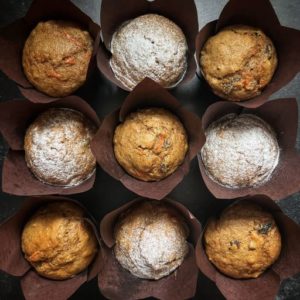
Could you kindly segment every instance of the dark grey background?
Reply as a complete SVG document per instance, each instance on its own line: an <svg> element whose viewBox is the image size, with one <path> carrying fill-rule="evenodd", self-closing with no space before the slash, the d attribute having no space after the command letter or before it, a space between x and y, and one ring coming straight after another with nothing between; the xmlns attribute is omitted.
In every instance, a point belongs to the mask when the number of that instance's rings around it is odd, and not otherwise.
<svg viewBox="0 0 300 300"><path fill-rule="evenodd" d="M98 221L109 211L134 198L134 194L126 190L121 184L110 177L98 168L95 188L88 192L74 197L82 201L88 208ZM199 219L203 224L216 207L220 207L221 202L216 200L210 195L202 181L195 159L191 165L191 170L182 183L171 193L171 197L185 204ZM91 104L102 118L120 105L127 94L107 81L96 71L88 84L77 93ZM171 91L186 107L201 116L211 102L213 97L204 84L195 77L190 83ZM278 15L282 25L300 29L300 0L271 0ZM5 25L24 15L32 0L0 0L0 26ZM196 0L197 5L200 28L208 22L217 18L220 12L227 1L223 0ZM0 272L0 300L14 300L23 299L18 279ZM300 299L300 274L282 283L277 299L293 300ZM23 201L22 197L10 196L0 192L0 221L14 213ZM223 299L213 284L205 277L200 275L196 299ZM298 223L300 223L300 193L280 201L280 205L285 212ZM4 74L0 72L0 102L21 96L15 84L8 79ZM103 299L97 287L97 281L93 281L82 286L70 299ZM93 0L74 0L73 2L88 14L95 22L99 22L99 17L101 1ZM300 74L294 80L280 91L273 95L272 99L283 97L297 97L300 101ZM8 147L0 136L0 169ZM298 130L297 148L300 149L300 135Z"/></svg>

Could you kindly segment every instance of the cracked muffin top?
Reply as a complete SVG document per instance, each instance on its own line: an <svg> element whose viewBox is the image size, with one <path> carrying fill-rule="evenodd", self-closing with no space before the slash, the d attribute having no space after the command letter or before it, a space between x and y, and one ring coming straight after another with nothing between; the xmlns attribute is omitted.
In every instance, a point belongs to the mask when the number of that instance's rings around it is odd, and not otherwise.
<svg viewBox="0 0 300 300"><path fill-rule="evenodd" d="M157 280L168 275L181 265L188 252L188 244L186 240L189 234L188 227L180 213L173 207L170 204L156 201L143 201L130 208L120 216L115 228L115 244L114 251L116 258L121 265L135 276L140 278Z"/></svg>
<svg viewBox="0 0 300 300"><path fill-rule="evenodd" d="M232 113L226 115L209 125L205 132L206 137L206 141L201 151L201 156L207 175L216 182L226 187L233 188L253 187L261 185L269 180L279 161L280 151L276 135L273 129L263 120L256 115L248 114L236 114Z"/></svg>
<svg viewBox="0 0 300 300"><path fill-rule="evenodd" d="M70 187L75 186L92 176L96 167L96 161L93 155L90 147L90 143L96 131L96 126L80 112L66 108L51 108L40 114L28 128L26 132L24 141L25 159L28 167L37 179L47 184Z"/></svg>
<svg viewBox="0 0 300 300"><path fill-rule="evenodd" d="M85 82L90 61L93 49L93 40L89 33L81 28L78 24L72 22L59 20L51 20L43 22L39 22L30 34L25 43L23 50L23 56L22 61L24 73L33 86L40 91L50 96L57 97L61 97L69 95L79 88Z"/></svg>
<svg viewBox="0 0 300 300"><path fill-rule="evenodd" d="M273 216L256 204L245 201L240 201L230 206L221 213L220 217L209 220L204 235L204 244L206 253L210 261L224 274L234 278L256 278L260 275L277 260L281 251L281 236Z"/></svg>
<svg viewBox="0 0 300 300"><path fill-rule="evenodd" d="M188 141L186 132L180 120L172 113L162 108L147 108L139 110L128 115L123 123L117 126L115 130L113 142L115 156L120 165L132 176L143 181L158 181L170 175L183 163L188 147Z"/></svg>
<svg viewBox="0 0 300 300"><path fill-rule="evenodd" d="M98 250L98 242L90 224L86 221L86 217L82 208L73 203L65 201L48 203L37 210L29 219L23 229L21 241L22 250L27 261L34 267L38 274L44 277L57 280L64 280L72 277L86 269L90 264L94 258Z"/></svg>
<svg viewBox="0 0 300 300"><path fill-rule="evenodd" d="M155 81L166 88L171 88L178 84L184 77L187 67L187 53L188 49L185 36L181 29L172 21L162 16L155 14L146 14L125 22L114 34L111 41L110 50L112 54L110 65L115 76L127 89L131 90L140 82L147 77Z"/></svg>
<svg viewBox="0 0 300 300"><path fill-rule="evenodd" d="M277 67L277 57L276 50L271 40L259 29L243 25L235 25L224 28L214 36L208 39L201 51L200 58L200 63L202 74L216 95L231 101L243 101L254 97L260 94L264 87L270 82Z"/></svg>

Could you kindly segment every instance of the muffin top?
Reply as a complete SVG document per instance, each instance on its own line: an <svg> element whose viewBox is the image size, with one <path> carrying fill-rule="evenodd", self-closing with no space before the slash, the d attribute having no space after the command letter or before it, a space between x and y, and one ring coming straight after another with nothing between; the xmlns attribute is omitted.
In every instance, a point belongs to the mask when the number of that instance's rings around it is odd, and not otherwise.
<svg viewBox="0 0 300 300"><path fill-rule="evenodd" d="M188 252L188 244L186 240L188 236L188 228L184 220L175 208L168 204L156 201L143 201L132 207L121 216L116 225L115 230L115 245L114 250L116 258L122 266L136 276L140 278L157 280L169 274L181 265Z"/></svg>
<svg viewBox="0 0 300 300"><path fill-rule="evenodd" d="M214 93L221 97L231 101L241 101L249 99L259 95L264 87L270 82L277 67L277 57L275 48L271 40L259 29L243 25L234 25L224 28L214 36L208 39L201 51L200 58L200 65L204 76Z"/></svg>
<svg viewBox="0 0 300 300"><path fill-rule="evenodd" d="M164 87L169 88L174 86L180 82L183 78L187 68L187 44L185 36L181 29L172 21L162 16L155 14L146 14L124 23L114 34L111 41L111 51L112 55L110 63L113 72L116 78L127 88L131 90L141 81L147 77L155 81Z"/></svg>
<svg viewBox="0 0 300 300"><path fill-rule="evenodd" d="M256 204L244 201L240 201L230 206L222 212L219 218L211 219L208 223L204 235L204 242L206 253L210 261L223 273L234 278L256 278L260 275L271 265L276 261L279 256L281 249L281 236L278 228L272 215Z"/></svg>
<svg viewBox="0 0 300 300"><path fill-rule="evenodd" d="M61 280L70 278L86 269L92 261L98 250L98 242L90 224L85 219L85 214L82 208L73 203L65 201L48 203L37 210L27 222L22 232L21 245L26 259L35 269L41 276L52 279Z"/></svg>
<svg viewBox="0 0 300 300"><path fill-rule="evenodd" d="M89 33L81 28L78 24L72 22L59 20L51 20L43 22L39 22L30 34L25 43L23 51L23 66L24 72L27 78L32 84L36 88L47 95L55 97L61 97L69 95L79 88L86 81L87 72L93 49L93 41Z"/></svg>
<svg viewBox="0 0 300 300"><path fill-rule="evenodd" d="M232 113L224 116L211 124L205 131L206 138L206 142L201 151L201 157L207 173L210 178L221 185L231 188L254 187L263 184L269 180L272 173L278 164L280 152L275 132L267 123L257 116L250 114L236 114Z"/></svg>
<svg viewBox="0 0 300 300"><path fill-rule="evenodd" d="M158 181L172 174L184 160L188 147L187 134L182 124L177 117L168 111L162 108L147 108L139 110L128 115L123 123L117 126L114 136L114 151L116 158L119 163L131 176L144 181Z"/></svg>
<svg viewBox="0 0 300 300"><path fill-rule="evenodd" d="M96 127L81 113L77 111L65 108L50 108L39 115L33 123L27 129L24 142L25 158L27 165L35 176L41 181L47 184L62 186L74 186L79 184L90 177L95 170L96 162L90 148L90 142L96 131Z"/></svg>

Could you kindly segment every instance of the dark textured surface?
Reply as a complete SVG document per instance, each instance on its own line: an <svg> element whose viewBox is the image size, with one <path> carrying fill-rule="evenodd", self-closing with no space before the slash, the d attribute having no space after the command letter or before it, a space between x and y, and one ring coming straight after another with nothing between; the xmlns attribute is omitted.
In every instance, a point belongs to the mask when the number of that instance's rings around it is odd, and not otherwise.
<svg viewBox="0 0 300 300"><path fill-rule="evenodd" d="M128 191L118 182L104 173L99 167L97 173L96 187L87 193L73 197L82 201L96 218L98 220L109 211L134 198L134 194ZM214 200L207 190L202 181L196 160L191 163L190 173L178 187L171 193L171 197L185 204L199 219L203 223L215 208L221 205L219 201ZM119 106L127 94L105 80L99 73L95 72L89 83L77 93L88 101L89 101L101 118ZM211 103L212 95L206 88L205 84L195 77L190 83L171 92L189 109L202 116L206 107ZM271 0L273 5L283 25L300 29L300 0ZM14 0L0 0L0 27L24 15L29 7L31 0L20 1ZM223 0L196 0L200 27L217 17L227 1ZM18 279L0 272L0 300L15 299L23 299ZM285 281L281 286L277 300L293 300L300 299L300 275ZM22 202L24 198L6 195L0 192L0 221L13 214ZM285 212L298 223L300 223L300 193L280 201L280 205ZM210 281L201 275L199 280L197 297L194 299L223 299ZM0 102L21 96L15 84L8 79L4 74L0 73ZM102 298L98 289L96 280L81 287L71 299L83 299L88 296L90 300ZM74 0L74 2L97 22L99 22L100 1L96 0ZM271 98L289 97L293 96L300 100L300 75L298 75L291 83L275 94ZM7 148L1 137L0 142L0 162L1 168ZM297 149L300 150L300 134L298 133Z"/></svg>

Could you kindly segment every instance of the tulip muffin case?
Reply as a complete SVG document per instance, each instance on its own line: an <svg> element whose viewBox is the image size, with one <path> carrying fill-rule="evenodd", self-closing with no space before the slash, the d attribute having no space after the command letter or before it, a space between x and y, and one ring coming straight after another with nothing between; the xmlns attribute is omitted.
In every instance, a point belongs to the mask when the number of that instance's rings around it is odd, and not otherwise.
<svg viewBox="0 0 300 300"><path fill-rule="evenodd" d="M245 196L250 193L224 197L221 192L213 197L214 191L211 185L207 189L205 179L203 181L196 155L197 150L202 146L204 141L201 136L193 150L193 155L189 156L190 163L185 163L176 183L168 185L161 195L157 193L152 197L158 199L168 194L168 198L180 202L199 220L203 228L209 218L230 204L233 200L222 200ZM108 67L108 61L104 60L110 57L107 48L112 29L116 30L109 17L103 19L106 25L107 31L101 32L105 43L101 44L97 57L94 57L94 69L90 71L88 81L74 94L86 101L97 114L99 118L97 122L101 123L111 114L120 108L129 94L117 83ZM97 221L97 230L104 216L137 198L137 194L144 196L151 196L145 184L140 188L111 174L115 170L109 169L109 163L105 168L101 168L98 161L94 186L71 193L70 198L80 201ZM201 128L201 121L208 106L221 99L214 95L202 76L200 70L196 70L197 60L190 64L185 77L181 84L174 89L165 91L164 98L174 97L185 111L187 121L197 118L194 122L196 131ZM199 38L200 33L202 41L213 32L210 22L218 19L227 1L223 0L195 0L198 16L198 25L195 19L196 15L193 11L189 19L189 14L182 8L181 14L176 7L160 7L161 12L169 12L164 15L171 18L173 13L176 22L185 30L189 51L188 61L192 61L191 52L199 53L196 42ZM276 74L276 88L272 84L267 91L277 92L270 99L291 98L296 98L299 106L300 96L300 78L299 74L287 84L295 74L298 65L299 71L299 57L294 60L294 67L291 61L293 57L287 62L290 67L289 78ZM273 19L271 23L276 23L276 27L285 26L300 30L300 19L297 13L300 8L300 3L296 0L285 1L281 0L270 0L280 21ZM225 299L218 284L203 269L199 274L196 294L193 299ZM0 75L0 103L11 99L22 98L22 94L35 98L35 94L17 87L18 81L11 77L11 72L5 74L5 70ZM1 4L0 21L0 28L25 15L32 0L6 2ZM284 213L299 224L300 220L300 197L299 192L284 199L280 198L296 192L289 187L286 193L283 188L276 194L280 194L276 199L282 199L277 203ZM24 299L19 278L0 271L0 299ZM0 192L0 222L4 221L8 217L17 212L27 198L14 195L12 184L8 193ZM300 279L299 274L282 282L278 294L278 300L289 300L298 299L300 292ZM108 299L100 294L97 277L79 286L70 299L84 299L87 295L89 299ZM94 23L99 24L101 0L84 1L80 0L71 1L91 18ZM2 171L7 152L13 146L1 136L0 145L0 163ZM289 149L300 149L299 123L296 143L295 145L296 123L289 126L292 136ZM290 114L283 110L286 120L295 119L297 107L295 103L288 108L294 110ZM129 13L127 8L117 14L118 21L124 19ZM298 34L298 40L288 46L300 49L300 39ZM230 20L224 16L220 26L230 24ZM23 196L28 195L33 195L32 191L27 193L19 192L15 189L15 194ZM242 106L255 108L256 104L249 104L240 102ZM277 37L279 41L288 41L288 34L281 38ZM299 177L300 164L297 158L298 168L294 175ZM233 104L236 110L241 111L246 108ZM193 8L192 1L186 1L189 10ZM231 294L226 290L225 294L228 299L234 299ZM144 7L137 8L136 14L142 14ZM113 12L112 7L105 7L108 11ZM7 117L4 112L0 112L0 116ZM38 295L30 295L36 299L40 299ZM14 177L14 184L18 183L18 179ZM164 1L172 6L172 1ZM289 53L294 56L295 49ZM161 94L161 90L156 92L157 96ZM32 102L51 102L48 100ZM131 4L137 1L127 0ZM155 12L155 0L152 5ZM54 101L50 106L57 106ZM294 181L293 174L288 173ZM257 5L259 1L251 1ZM284 82L278 83L282 77ZM266 97L260 103L266 102ZM45 194L55 194L53 191ZM152 296L159 295L152 292ZM273 287L275 292L278 287ZM194 116L188 115L192 112ZM36 104L27 104L31 106Z"/></svg>

